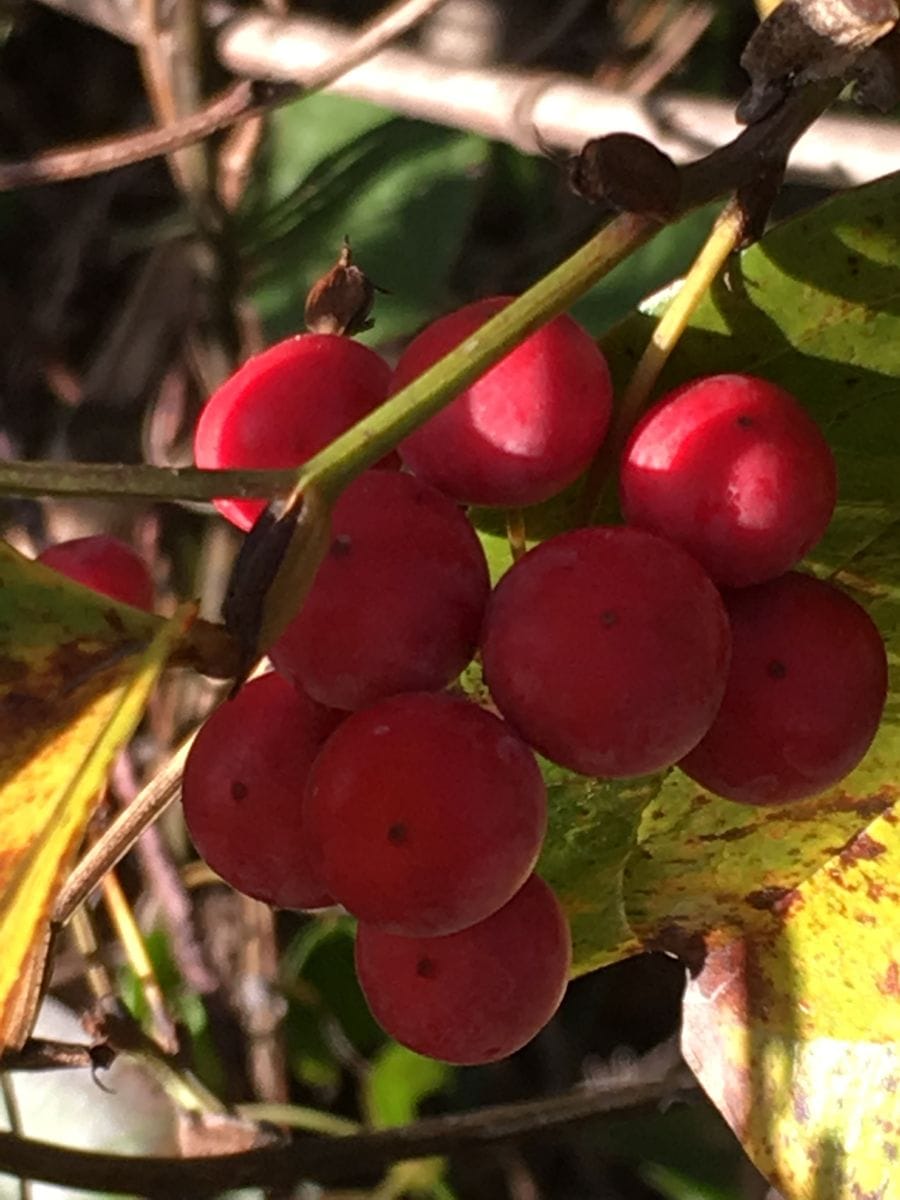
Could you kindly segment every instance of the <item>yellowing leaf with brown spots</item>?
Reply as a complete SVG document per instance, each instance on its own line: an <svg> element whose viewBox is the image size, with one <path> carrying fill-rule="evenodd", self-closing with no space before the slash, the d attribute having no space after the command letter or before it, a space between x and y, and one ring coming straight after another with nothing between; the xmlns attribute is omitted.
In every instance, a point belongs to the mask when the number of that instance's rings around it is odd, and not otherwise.
<svg viewBox="0 0 900 1200"><path fill-rule="evenodd" d="M735 1130L754 1162L786 1197L819 1200L893 1200L900 1195L900 818L892 808L809 880L799 885L757 923L751 935L733 937L712 947L686 992L683 1034L684 1053L708 1093Z"/></svg>
<svg viewBox="0 0 900 1200"><path fill-rule="evenodd" d="M111 758L138 721L150 687L180 635L178 627L168 627L160 619L97 595L0 544L0 1049L19 1046L27 1035L47 944L49 914L84 833ZM201 626L189 634L179 652L179 659L227 671L231 644L214 628Z"/></svg>

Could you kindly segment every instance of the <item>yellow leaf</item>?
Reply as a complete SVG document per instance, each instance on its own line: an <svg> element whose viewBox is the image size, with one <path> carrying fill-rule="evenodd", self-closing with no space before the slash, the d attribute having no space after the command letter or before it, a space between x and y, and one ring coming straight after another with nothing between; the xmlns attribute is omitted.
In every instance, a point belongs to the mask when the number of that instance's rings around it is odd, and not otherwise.
<svg viewBox="0 0 900 1200"><path fill-rule="evenodd" d="M891 807L806 881L774 900L747 937L734 937L712 948L686 991L683 1034L684 1053L707 1092L732 1125L752 1159L788 1200L896 1200L900 1192L900 814Z"/></svg>
<svg viewBox="0 0 900 1200"><path fill-rule="evenodd" d="M150 688L185 629L187 615L183 613L170 623L92 593L0 544L0 1050L19 1047L28 1033L46 950L51 908L79 845L111 759L139 721ZM202 636L213 646L208 628Z"/></svg>

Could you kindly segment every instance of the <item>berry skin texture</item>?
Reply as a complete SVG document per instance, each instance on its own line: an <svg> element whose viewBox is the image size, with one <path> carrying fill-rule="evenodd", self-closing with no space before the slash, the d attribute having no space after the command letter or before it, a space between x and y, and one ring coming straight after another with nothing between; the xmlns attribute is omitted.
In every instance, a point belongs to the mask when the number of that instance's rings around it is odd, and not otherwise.
<svg viewBox="0 0 900 1200"><path fill-rule="evenodd" d="M719 796L750 804L775 804L814 796L839 782L862 760L877 731L887 692L887 664L883 640L868 614L845 593L815 578L794 572L767 583L725 594L733 631L733 659L721 709L707 734L679 765L691 778Z"/></svg>
<svg viewBox="0 0 900 1200"><path fill-rule="evenodd" d="M439 689L450 683L469 662L475 650L490 589L488 568L482 546L463 512L444 495L411 476L391 471L371 471L350 485L336 504L332 520L332 544L302 609L270 652L275 667L323 705L352 710L397 692Z"/></svg>
<svg viewBox="0 0 900 1200"><path fill-rule="evenodd" d="M461 504L515 506L535 504L559 492L585 470L605 437L610 418L612 389L606 361L591 337L569 316L560 316L535 332L398 447L405 466ZM395 393L472 334L511 302L511 297L494 297L475 302L434 322L415 338L400 357L390 388Z"/></svg>
<svg viewBox="0 0 900 1200"><path fill-rule="evenodd" d="M106 535L95 535L70 540L47 547L38 557L37 561L74 581L121 602L151 612L154 604L154 587L147 565L132 547L116 538Z"/></svg>
<svg viewBox="0 0 900 1200"><path fill-rule="evenodd" d="M528 552L500 579L487 608L482 642L484 677L499 711L529 744L556 763L585 774L616 778L641 775L672 765L699 741L715 717L725 686L730 648L730 634L725 610L717 590L697 563L677 546L640 529L598 526L557 535Z"/></svg>
<svg viewBox="0 0 900 1200"><path fill-rule="evenodd" d="M671 539L693 555L719 586L740 587L775 578L796 565L822 536L832 516L836 498L836 470L831 450L815 423L788 392L767 381L749 375L725 374L700 379L678 388L652 409L634 429L624 452L620 480L622 510L627 522Z"/></svg>
<svg viewBox="0 0 900 1200"><path fill-rule="evenodd" d="M327 888L355 917L384 930L409 937L445 935L474 924L502 907L524 882L536 863L546 829L547 812L546 791L534 754L500 719L463 698L446 694L416 693L389 698L350 716L333 735L314 764L307 787L304 817L310 848Z"/></svg>
<svg viewBox="0 0 900 1200"><path fill-rule="evenodd" d="M299 465L382 403L386 397L391 372L385 362L373 351L351 339L327 334L309 334L291 337L254 356L212 394L201 413L195 430L194 447L196 465L205 468L283 468ZM266 505L262 500L216 499L216 509L240 529L248 531Z"/></svg>
<svg viewBox="0 0 900 1200"><path fill-rule="evenodd" d="M360 923L355 946L358 978L375 1018L393 1038L415 1051L454 1064L471 1065L499 1060L521 1048L552 1018L564 994L571 960L571 946L567 923L554 893L536 876L531 876L513 898L490 918L453 935L437 938L402 938Z"/></svg>
<svg viewBox="0 0 900 1200"><path fill-rule="evenodd" d="M341 717L321 707L272 672L246 683L235 698L218 707L202 726L190 750L184 770L182 793L185 822L196 849L206 862L235 890L283 908L318 908L334 903L315 869L302 819L303 788L313 760Z"/></svg>

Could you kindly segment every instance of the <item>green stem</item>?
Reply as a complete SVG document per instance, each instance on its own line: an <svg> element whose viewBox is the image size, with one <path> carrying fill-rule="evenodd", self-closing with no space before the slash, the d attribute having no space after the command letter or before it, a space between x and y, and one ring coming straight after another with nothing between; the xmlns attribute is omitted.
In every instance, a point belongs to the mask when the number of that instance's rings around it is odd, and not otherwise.
<svg viewBox="0 0 900 1200"><path fill-rule="evenodd" d="M403 439L449 403L461 391L531 333L568 308L625 257L659 230L659 223L648 217L625 212L612 220L575 253L515 300L426 372L304 464L297 478L301 490L313 484L331 500L355 477L378 461Z"/></svg>
<svg viewBox="0 0 900 1200"><path fill-rule="evenodd" d="M267 498L290 489L296 478L296 468L273 470L204 470L192 467L170 468L142 465L0 461L0 495L105 497L184 501L209 501L218 496Z"/></svg>
<svg viewBox="0 0 900 1200"><path fill-rule="evenodd" d="M313 1108L282 1103L266 1102L254 1102L238 1105L237 1111L240 1115L252 1121L269 1123L310 1132L340 1137L362 1132L362 1126L356 1121Z"/></svg>

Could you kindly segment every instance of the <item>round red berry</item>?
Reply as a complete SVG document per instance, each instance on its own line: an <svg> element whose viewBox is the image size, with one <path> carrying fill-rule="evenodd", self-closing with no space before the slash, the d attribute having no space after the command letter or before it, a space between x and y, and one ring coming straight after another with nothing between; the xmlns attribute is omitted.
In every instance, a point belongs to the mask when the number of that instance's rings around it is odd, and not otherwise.
<svg viewBox="0 0 900 1200"><path fill-rule="evenodd" d="M147 565L132 547L114 537L107 535L92 535L63 542L47 547L38 557L38 561L70 579L121 602L146 610L152 610L154 602L154 587Z"/></svg>
<svg viewBox="0 0 900 1200"><path fill-rule="evenodd" d="M724 608L716 588L696 561L674 544L641 530L620 526L581 529L555 536L528 552L502 578L489 601L481 644L484 676L498 709L523 738L552 761L588 775L627 777L649 773L673 764L701 739L714 718L725 686L731 638Z"/></svg>
<svg viewBox="0 0 900 1200"><path fill-rule="evenodd" d="M584 472L603 440L610 420L612 391L607 363L593 339L570 317L562 315L532 333L434 417L400 444L400 455L410 470L462 504L517 506L538 503L560 491ZM395 393L450 351L475 334L484 323L511 303L510 296L480 300L439 319L418 335L400 357L390 388Z"/></svg>
<svg viewBox="0 0 900 1200"><path fill-rule="evenodd" d="M719 796L754 804L780 803L815 795L838 783L862 760L878 728L887 692L887 666L884 642L866 611L840 589L812 577L794 572L764 584L727 593L725 598L733 633L733 655L723 701L712 727L679 765L690 777Z"/></svg>
<svg viewBox="0 0 900 1200"><path fill-rule="evenodd" d="M188 754L181 787L187 829L200 855L226 882L243 893L284 908L318 908L333 902L310 851L302 814L304 789L311 764L341 717L323 708L274 673L247 682L235 697L218 707L202 726Z"/></svg>
<svg viewBox="0 0 900 1200"><path fill-rule="evenodd" d="M489 918L460 932L444 937L400 937L361 923L357 932L356 961L360 983L376 1019L390 1035L413 1050L453 1064L489 1063L512 1054L535 1036L554 1014L564 995L571 959L571 943L566 919L552 891L536 876L532 876L510 901Z"/></svg>
<svg viewBox="0 0 900 1200"><path fill-rule="evenodd" d="M350 716L333 735L314 764L307 788L304 822L317 865L329 890L350 912L366 922L405 936L448 934L475 923L501 907L523 883L537 860L546 828L546 791L534 754L502 720L463 698L439 693L414 693L383 700Z"/></svg>
<svg viewBox="0 0 900 1200"><path fill-rule="evenodd" d="M720 586L744 586L776 577L795 566L822 536L830 520L836 500L836 469L830 448L814 421L789 393L766 380L747 375L725 374L698 379L677 389L647 413L634 430L624 452L620 480L623 515L628 522L672 539L693 555Z"/></svg>
<svg viewBox="0 0 900 1200"><path fill-rule="evenodd" d="M282 468L298 466L381 404L386 397L390 375L388 365L372 350L348 338L325 334L309 334L292 337L251 358L208 399L196 425L194 444L196 465L205 468ZM219 511L240 529L248 530L265 507L265 501L224 498L214 501Z"/></svg>

